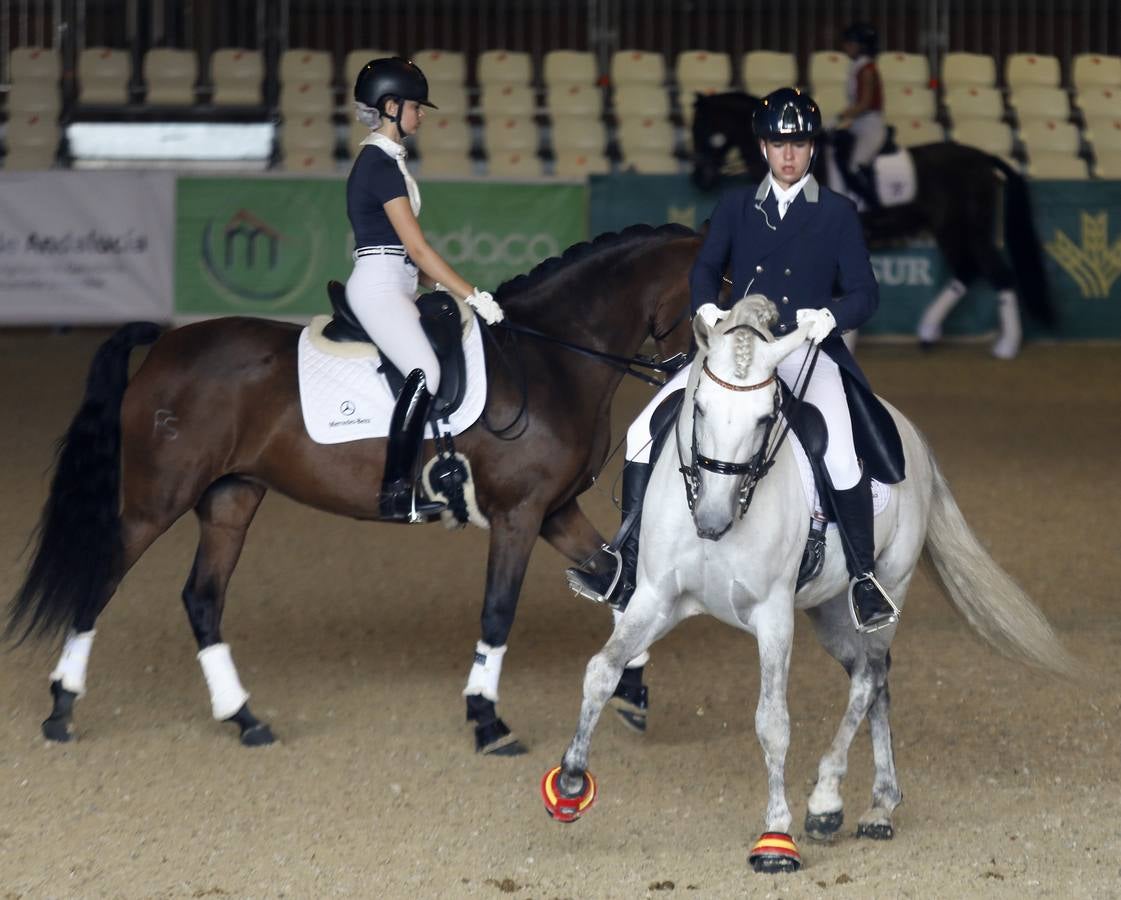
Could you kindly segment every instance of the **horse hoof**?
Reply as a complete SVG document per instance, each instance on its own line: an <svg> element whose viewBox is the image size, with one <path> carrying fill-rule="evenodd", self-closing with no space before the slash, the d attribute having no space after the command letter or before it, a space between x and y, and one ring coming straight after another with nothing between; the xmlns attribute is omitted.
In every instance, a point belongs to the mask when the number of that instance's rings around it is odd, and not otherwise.
<svg viewBox="0 0 1121 900"><path fill-rule="evenodd" d="M573 795L568 795L562 789L559 782L563 766L557 766L544 775L541 784L541 791L547 814L556 821L563 823L570 823L575 821L587 811L595 801L597 793L595 780L589 771L582 772L581 788Z"/></svg>
<svg viewBox="0 0 1121 900"><path fill-rule="evenodd" d="M620 719L627 728L639 734L645 734L647 727L647 716L645 712L634 708L622 702L616 701L612 701L610 704L615 710Z"/></svg>
<svg viewBox="0 0 1121 900"><path fill-rule="evenodd" d="M477 724L475 728L476 752L483 755L509 757L525 754L527 750L499 717L489 722Z"/></svg>
<svg viewBox="0 0 1121 900"><path fill-rule="evenodd" d="M875 840L892 840L894 836L893 826L889 823L861 823L858 827L856 834L858 838L867 838Z"/></svg>
<svg viewBox="0 0 1121 900"><path fill-rule="evenodd" d="M832 839L843 825L843 809L838 811L814 815L807 812L804 825L807 836L816 841L827 841Z"/></svg>
<svg viewBox="0 0 1121 900"><path fill-rule="evenodd" d="M749 851L748 862L756 873L791 873L799 870L802 865L801 856L791 835L777 832L765 832Z"/></svg>
<svg viewBox="0 0 1121 900"><path fill-rule="evenodd" d="M72 722L68 719L51 717L44 721L41 726L42 734L47 741L58 743L66 743L71 741L73 737L73 729Z"/></svg>
<svg viewBox="0 0 1121 900"><path fill-rule="evenodd" d="M250 747L255 747L266 746L274 743L275 739L268 724L260 723L243 731L240 736L240 741L243 746Z"/></svg>

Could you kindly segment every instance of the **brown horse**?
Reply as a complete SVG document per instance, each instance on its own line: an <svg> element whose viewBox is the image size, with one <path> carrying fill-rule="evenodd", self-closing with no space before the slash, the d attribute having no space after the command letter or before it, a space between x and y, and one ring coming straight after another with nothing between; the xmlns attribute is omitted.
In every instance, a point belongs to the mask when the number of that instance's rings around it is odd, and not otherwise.
<svg viewBox="0 0 1121 900"><path fill-rule="evenodd" d="M270 728L252 715L220 629L227 587L254 515L269 488L319 509L359 519L376 520L386 441L378 438L323 446L310 440L302 421L297 378L298 326L252 318L224 318L164 332L146 322L123 326L97 351L82 404L62 442L26 580L10 606L8 637L69 633L51 684L55 707L42 728L48 740L69 739L73 704L85 689L85 669L96 620L133 564L180 517L193 508L201 526L196 557L182 594L211 695L214 718L236 723L246 746L272 742ZM482 419L456 438L457 450L470 460L478 507L489 521L490 538L481 639L490 648L505 648L532 546L539 534L569 559L595 570L610 561L601 551L603 539L579 508L576 497L591 485L608 456L610 403L626 367L617 359L590 359L572 347L629 359L651 335L664 355L686 349L689 340L687 275L702 238L682 226L636 226L572 248L497 289L508 323L487 346L488 396ZM490 691L467 694L468 719L475 722L476 750L509 755L523 750L496 712L497 672ZM156 341L132 380L127 377L130 350ZM519 423L515 429L492 427L497 423Z"/></svg>

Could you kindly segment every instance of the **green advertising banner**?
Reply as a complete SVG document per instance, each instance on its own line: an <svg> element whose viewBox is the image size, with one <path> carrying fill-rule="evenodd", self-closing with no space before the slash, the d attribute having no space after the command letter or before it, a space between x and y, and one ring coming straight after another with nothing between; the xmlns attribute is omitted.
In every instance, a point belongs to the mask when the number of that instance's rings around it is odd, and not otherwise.
<svg viewBox="0 0 1121 900"><path fill-rule="evenodd" d="M341 179L235 178L183 178L177 184L175 297L177 315L188 317L239 314L285 317L305 317L329 311L325 287L329 279L346 280L352 267L353 240L346 215L345 184ZM429 241L468 281L488 290L585 238L586 197L583 185L474 182L435 182L422 185L423 203L420 220Z"/></svg>
<svg viewBox="0 0 1121 900"><path fill-rule="evenodd" d="M1058 336L1116 338L1121 336L1121 182L1031 182L1035 224L1043 248L1048 279L1061 324ZM590 233L614 232L634 223L659 224L672 221L698 228L710 215L720 195L698 191L686 176L646 176L626 174L590 177ZM890 247L876 247L871 259L880 287L881 300L878 312L862 331L868 334L913 334L921 312L951 276L932 238L921 236ZM968 293L944 324L946 334L975 334L996 328L996 293L983 279L971 285ZM750 185L742 179L726 181L723 189ZM1029 335L1042 333L1027 320L1024 329Z"/></svg>

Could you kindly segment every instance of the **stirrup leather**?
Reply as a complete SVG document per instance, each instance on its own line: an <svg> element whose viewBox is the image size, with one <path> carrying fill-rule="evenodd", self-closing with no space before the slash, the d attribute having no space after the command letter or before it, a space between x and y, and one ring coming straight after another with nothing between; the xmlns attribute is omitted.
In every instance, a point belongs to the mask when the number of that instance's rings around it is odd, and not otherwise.
<svg viewBox="0 0 1121 900"><path fill-rule="evenodd" d="M873 573L867 573L849 581L848 600L849 609L855 630L861 634L870 634L899 622L901 615L901 611L886 591ZM860 623L856 608L855 591L856 585L863 581L870 581L890 607L891 611L885 618L868 625Z"/></svg>

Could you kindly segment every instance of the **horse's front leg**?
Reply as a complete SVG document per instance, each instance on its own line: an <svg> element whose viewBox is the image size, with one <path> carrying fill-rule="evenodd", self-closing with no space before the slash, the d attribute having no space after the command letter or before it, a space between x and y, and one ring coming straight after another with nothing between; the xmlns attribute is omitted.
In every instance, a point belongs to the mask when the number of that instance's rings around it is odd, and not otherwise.
<svg viewBox="0 0 1121 900"><path fill-rule="evenodd" d="M787 702L788 675L793 635L793 600L789 597L782 599L773 596L769 601L755 610L752 620L758 643L761 673L759 698L755 718L756 732L763 751L768 780L768 800L764 832L749 853L749 862L756 872L796 871L801 865L801 858L790 832L792 817L785 792L785 761L790 739L790 723Z"/></svg>
<svg viewBox="0 0 1121 900"><path fill-rule="evenodd" d="M527 504L514 511L505 511L491 516L489 551L484 605L481 618L481 638L476 647L473 663L464 692L468 722L474 722L476 751L484 754L508 756L522 754L527 750L497 714L499 680L508 637L514 621L519 595L534 542L541 529L542 511Z"/></svg>

